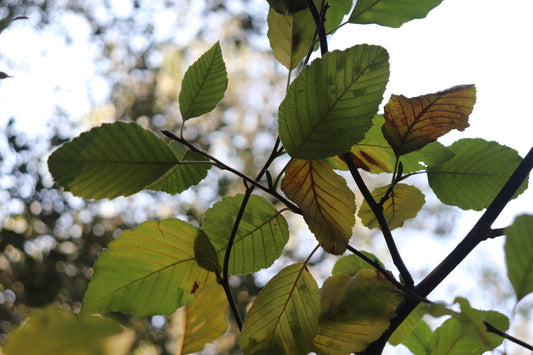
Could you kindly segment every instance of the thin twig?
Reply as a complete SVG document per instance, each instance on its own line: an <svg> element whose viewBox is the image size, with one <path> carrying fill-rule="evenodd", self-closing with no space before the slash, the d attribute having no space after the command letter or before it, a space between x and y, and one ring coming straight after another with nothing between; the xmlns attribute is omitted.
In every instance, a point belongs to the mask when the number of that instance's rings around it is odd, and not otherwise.
<svg viewBox="0 0 533 355"><path fill-rule="evenodd" d="M527 343L508 334L502 331L486 321L483 321L487 331L498 335L508 340L529 350L533 351L533 346Z"/></svg>
<svg viewBox="0 0 533 355"><path fill-rule="evenodd" d="M326 33L323 21L317 8L313 0L306 0L310 11L313 17L316 27L317 32L319 39L322 56L323 55L328 52L328 45L327 40Z"/></svg>

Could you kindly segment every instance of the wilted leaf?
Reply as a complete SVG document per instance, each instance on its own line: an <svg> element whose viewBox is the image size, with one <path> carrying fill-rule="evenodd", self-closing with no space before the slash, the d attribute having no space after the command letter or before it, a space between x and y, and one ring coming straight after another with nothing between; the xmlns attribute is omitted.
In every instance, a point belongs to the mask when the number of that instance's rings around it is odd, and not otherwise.
<svg viewBox="0 0 533 355"><path fill-rule="evenodd" d="M440 4L443 0L358 0L354 9L349 19L349 23L368 24L376 24L396 28L409 21L414 19L425 18L428 12L432 9Z"/></svg>
<svg viewBox="0 0 533 355"><path fill-rule="evenodd" d="M257 271L270 266L281 254L285 245L288 241L289 235L288 225L285 219L269 201L257 195L251 195L238 228L232 248L229 263L229 273L234 274L244 274ZM218 255L220 265L222 265L227 246L228 240L231 234L235 220L243 199L243 194L231 197L226 197L212 206L205 214L202 229L208 236Z"/></svg>
<svg viewBox="0 0 533 355"><path fill-rule="evenodd" d="M3 355L19 355L23 354L42 355L48 354L63 355L77 354L82 355L92 355L96 354L109 355L127 354L134 340L133 332L127 331L116 321L99 316L85 315L77 315L52 305L45 308L32 311L29 320L20 328L9 334L3 351Z"/></svg>
<svg viewBox="0 0 533 355"><path fill-rule="evenodd" d="M378 46L358 45L343 51L333 51L316 60L310 65L304 68L288 89L287 94L279 108L279 135L284 147L294 159L321 159L344 153L357 143L362 140L366 131L371 127L372 119L377 112L389 76L388 54L384 48Z"/></svg>
<svg viewBox="0 0 533 355"><path fill-rule="evenodd" d="M171 314L179 307L188 304L206 287L215 281L214 274L199 266L195 258L194 243L201 230L178 219L167 219L160 221L151 221L143 223L131 230L124 231L121 237L111 242L108 248L98 258L95 264L95 271L84 298L82 310L87 313L103 313L114 311L125 313L131 312L137 316L160 314Z"/></svg>
<svg viewBox="0 0 533 355"><path fill-rule="evenodd" d="M320 292L322 308L320 316L318 331L313 341L313 349L318 355L327 354L348 354L361 351L374 341L378 339L389 326L390 320L395 314L396 308L401 299L401 293L388 281L379 276L379 272L372 270L362 270L354 277L341 273L337 274L327 279Z"/></svg>
<svg viewBox="0 0 533 355"><path fill-rule="evenodd" d="M348 187L345 180L334 172L327 160L305 161L292 159L285 171L285 176L281 181L281 190L302 209L304 219L322 247L331 254L342 254L345 250L348 242L352 235L352 230L355 223L355 195Z"/></svg>
<svg viewBox="0 0 533 355"><path fill-rule="evenodd" d="M105 124L82 134L59 148L48 158L48 167L55 181L67 191L71 191L74 195L89 199L114 198L120 196L127 196L142 190L154 182L179 163L164 141L135 123L116 122L111 124Z"/></svg>
<svg viewBox="0 0 533 355"><path fill-rule="evenodd" d="M511 226L505 229L506 239L505 247L504 247L508 272L508 276L517 296L518 301L533 291L533 215L521 215L516 218Z"/></svg>
<svg viewBox="0 0 533 355"><path fill-rule="evenodd" d="M217 103L223 98L228 82L226 69L219 42L217 42L192 65L187 69L182 82L182 88L179 97L179 105L183 120L199 116L214 109Z"/></svg>
<svg viewBox="0 0 533 355"><path fill-rule="evenodd" d="M405 184L396 184L390 196L383 205L383 211L386 219L391 230L402 226L407 219L414 218L425 202L425 196L419 189L413 186ZM369 228L379 228L379 224L374 214L365 199L359 211L359 216L363 224ZM375 189L371 194L378 203L390 186L385 186Z"/></svg>
<svg viewBox="0 0 533 355"><path fill-rule="evenodd" d="M351 275L357 274L360 270L365 269L370 269L374 270L374 267L356 255L352 254L341 257L337 262L336 262L332 270L332 275L339 273L343 273ZM360 251L365 255L372 260L377 261L383 268L383 265L377 258L374 254L364 251Z"/></svg>
<svg viewBox="0 0 533 355"><path fill-rule="evenodd" d="M476 90L474 85L467 85L463 86L457 86L444 91L412 98L407 98L402 95L392 95L390 100L385 107L385 112L384 116L386 121L382 128L385 137L398 156L417 150L453 129L464 130L468 125L468 117L472 111L476 97Z"/></svg>
<svg viewBox="0 0 533 355"><path fill-rule="evenodd" d="M217 284L213 284L198 295L198 297L191 304L182 307L173 315L172 320L177 346L176 354L187 354L201 351L206 343L211 342L221 336L226 330L228 326L226 318L226 311L228 303L224 292L221 286Z"/></svg>
<svg viewBox="0 0 533 355"><path fill-rule="evenodd" d="M443 203L456 206L465 209L481 210L489 206L511 175L522 159L515 150L495 142L491 142L480 139L462 139L452 144L449 148L456 156L440 164L428 169L428 183L437 196ZM527 186L527 180L520 187L515 197L524 191Z"/></svg>
<svg viewBox="0 0 533 355"><path fill-rule="evenodd" d="M277 354L281 355L306 354L310 351L312 340L317 330L320 311L320 297L317 284L306 268L304 263L298 263L286 267L270 280L257 297L252 307L248 313L239 340L239 344L246 355L259 354Z"/></svg>
<svg viewBox="0 0 533 355"><path fill-rule="evenodd" d="M202 155L191 151L182 144L172 140L169 144L171 150L179 162L175 166L170 169L160 178L152 184L145 188L149 190L162 191L172 194L180 193L192 186L196 185L206 177L208 171L212 165L208 163L208 159ZM200 162L207 162L204 164L200 164Z"/></svg>

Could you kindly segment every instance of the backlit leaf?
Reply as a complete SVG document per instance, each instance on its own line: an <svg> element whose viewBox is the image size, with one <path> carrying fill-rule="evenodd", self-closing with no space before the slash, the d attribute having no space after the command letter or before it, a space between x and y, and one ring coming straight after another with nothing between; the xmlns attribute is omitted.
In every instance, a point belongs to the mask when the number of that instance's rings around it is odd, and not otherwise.
<svg viewBox="0 0 533 355"><path fill-rule="evenodd" d="M533 291L533 215L521 215L516 218L511 226L505 229L506 241L504 249L505 251L508 276L517 296L518 301Z"/></svg>
<svg viewBox="0 0 533 355"><path fill-rule="evenodd" d="M432 9L440 4L443 0L358 0L354 9L349 19L349 23L368 24L376 24L396 28L409 21L414 19L425 18L428 12Z"/></svg>
<svg viewBox="0 0 533 355"><path fill-rule="evenodd" d="M437 196L443 203L456 206L465 209L481 210L489 206L511 175L522 159L515 150L495 142L491 142L480 139L462 139L452 144L449 148L456 156L442 163L428 169L428 183ZM515 197L524 191L527 186L527 180L520 187Z"/></svg>
<svg viewBox="0 0 533 355"><path fill-rule="evenodd" d="M151 221L143 223L131 230L124 231L121 237L111 242L108 248L98 258L95 264L95 271L84 298L82 310L87 313L103 313L114 311L125 313L131 312L137 316L160 314L171 314L180 306L189 304L203 289L215 281L214 274L199 266L195 258L194 247L195 239L203 232L197 228L178 219L167 219L160 221Z"/></svg>
<svg viewBox="0 0 533 355"><path fill-rule="evenodd" d="M43 355L47 354L64 355L76 354L83 355L92 355L96 354L109 355L127 354L134 340L134 333L126 330L116 321L99 316L85 315L76 315L51 304L43 309L37 309L31 312L29 320L20 328L9 334L3 351L3 355L18 355L22 354Z"/></svg>
<svg viewBox="0 0 533 355"><path fill-rule="evenodd" d="M212 165L208 163L200 164L200 162L205 162L209 161L206 157L200 154L193 152L182 144L175 141L170 141L169 146L179 163L170 169L160 178L152 184L145 188L147 189L157 191L163 191L172 194L180 193L192 186L197 184L206 177L208 171Z"/></svg>
<svg viewBox="0 0 533 355"><path fill-rule="evenodd" d="M177 346L177 354L187 354L201 351L205 344L213 341L221 336L226 330L228 326L226 318L226 311L228 303L223 288L217 284L213 284L198 295L198 297L191 304L182 307L173 315L172 319L174 327Z"/></svg>
<svg viewBox="0 0 533 355"><path fill-rule="evenodd" d="M371 127L372 119L377 112L389 77L388 53L380 46L358 45L343 51L335 51L327 53L302 70L300 74L291 84L284 99L279 108L279 136L286 150L294 159L322 159L346 152L355 144L362 140L366 131Z"/></svg>
<svg viewBox="0 0 533 355"><path fill-rule="evenodd" d="M88 199L114 198L120 196L128 196L142 190L164 175L179 162L164 141L135 123L116 122L111 124L104 124L80 135L56 150L48 159L48 167L55 181L61 186L75 195Z"/></svg>
<svg viewBox="0 0 533 355"><path fill-rule="evenodd" d="M189 67L184 76L182 83L182 88L179 97L179 105L180 111L184 120L199 116L214 109L217 103L223 98L228 82L226 69L219 42L217 42L194 63Z"/></svg>
<svg viewBox="0 0 533 355"><path fill-rule="evenodd" d="M328 2L328 7L326 13L326 19L324 24L327 33L331 35L331 31L337 27L342 21L345 15L349 13L352 8L353 4L353 0L336 0Z"/></svg>
<svg viewBox="0 0 533 355"><path fill-rule="evenodd" d="M285 245L288 241L289 235L288 225L285 219L269 201L257 195L252 195L249 200L240 223L231 251L231 256L229 262L229 273L234 274L245 274L269 267L281 254ZM228 241L232 231L235 220L243 200L243 194L231 197L226 197L212 206L205 214L202 229L208 236L218 255L220 265L222 265Z"/></svg>
<svg viewBox="0 0 533 355"><path fill-rule="evenodd" d="M306 268L304 263L298 263L286 267L270 280L257 297L246 318L239 341L241 348L246 355L259 354L277 354L281 355L306 354L311 350L311 344L317 330L320 311L320 297L317 284Z"/></svg>
<svg viewBox="0 0 533 355"><path fill-rule="evenodd" d="M305 161L292 159L285 170L285 175L281 183L281 190L302 209L304 219L322 247L328 252L334 254L342 254L345 250L348 242L352 235L352 230L355 223L355 195L348 187L345 180L334 172L329 163L325 160Z"/></svg>
<svg viewBox="0 0 533 355"><path fill-rule="evenodd" d="M407 219L414 218L425 202L424 194L417 188L413 186L405 184L396 184L390 196L383 205L383 211L386 219L391 230L402 226ZM369 228L379 228L379 224L374 214L365 199L359 211L359 216L363 224ZM385 186L376 189L371 193L377 203L383 197L390 186Z"/></svg>
<svg viewBox="0 0 533 355"><path fill-rule="evenodd" d="M313 341L313 349L318 355L327 354L348 354L361 351L374 341L378 339L389 326L390 320L395 314L395 310L401 299L401 294L394 286L375 270L362 270L355 276L350 276L343 273L336 274L326 280L320 292L322 308L320 316L318 331Z"/></svg>
<svg viewBox="0 0 533 355"><path fill-rule="evenodd" d="M365 269L374 269L374 267L356 255L351 254L342 257L336 262L332 270L332 275L339 273L343 273L351 275L357 274L360 270ZM377 258L374 254L364 251L360 251L372 260L377 261L383 268L383 265Z"/></svg>
<svg viewBox="0 0 533 355"><path fill-rule="evenodd" d="M414 355L428 355L427 349L429 341L432 336L432 331L428 324L424 321L419 321L416 326L408 336L403 340L402 344L406 346Z"/></svg>
<svg viewBox="0 0 533 355"><path fill-rule="evenodd" d="M395 346L403 342L407 346L404 342L411 334L417 327L421 322L427 326L426 322L421 321L423 317L428 311L428 304L421 302L407 317L393 333L388 341L391 345ZM425 341L429 340L429 338ZM431 329L430 334L431 336ZM416 341L413 342L416 343Z"/></svg>
<svg viewBox="0 0 533 355"><path fill-rule="evenodd" d="M468 117L472 111L476 97L476 90L474 85L466 85L464 86L457 86L444 91L412 98L407 98L402 95L392 95L390 100L385 107L384 117L386 121L382 128L385 137L398 156L417 150L453 129L463 130L469 126Z"/></svg>
<svg viewBox="0 0 533 355"><path fill-rule="evenodd" d="M289 15L293 13L301 11L307 8L307 0L268 0L270 7L280 14Z"/></svg>

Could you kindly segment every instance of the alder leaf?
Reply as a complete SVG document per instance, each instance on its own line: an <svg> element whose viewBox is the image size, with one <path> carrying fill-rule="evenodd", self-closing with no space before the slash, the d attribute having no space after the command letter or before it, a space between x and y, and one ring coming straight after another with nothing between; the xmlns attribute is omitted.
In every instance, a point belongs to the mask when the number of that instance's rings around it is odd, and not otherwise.
<svg viewBox="0 0 533 355"><path fill-rule="evenodd" d="M417 150L453 129L463 130L469 126L468 117L472 111L476 97L476 90L474 85L463 85L454 87L444 91L412 98L407 98L402 95L392 95L390 100L385 107L384 117L386 121L382 128L385 137L398 156Z"/></svg>
<svg viewBox="0 0 533 355"><path fill-rule="evenodd" d="M44 308L31 311L29 320L19 328L9 334L3 350L3 355L18 355L22 354L43 355L47 354L64 355L76 354L83 355L101 354L106 355L128 354L129 349L135 338L133 332L126 330L117 321L99 316L87 315L76 315L52 304Z"/></svg>
<svg viewBox="0 0 533 355"><path fill-rule="evenodd" d="M86 313L103 313L114 311L125 313L131 312L138 317L157 314L172 314L178 307L189 304L205 287L215 282L214 274L199 266L195 258L194 244L197 237L203 232L199 229L179 219L168 219L160 221L148 221L131 230L124 231L121 237L111 242L106 250L98 258L95 264L95 271L84 298L82 310Z"/></svg>
<svg viewBox="0 0 533 355"><path fill-rule="evenodd" d="M179 95L179 106L183 120L187 120L191 118L199 116L213 110L218 102L223 98L228 82L226 69L219 42L217 42L194 63L187 69L182 82L182 88Z"/></svg>
<svg viewBox="0 0 533 355"><path fill-rule="evenodd" d="M342 257L336 262L332 270L332 275L339 273L343 273L351 275L356 275L360 270L365 269L376 269L370 264L369 264L361 258L354 254L350 254ZM365 255L372 260L376 261L383 267L383 265L377 258L374 254L364 251L360 251Z"/></svg>
<svg viewBox="0 0 533 355"><path fill-rule="evenodd" d="M303 161L292 159L285 169L285 175L281 183L281 189L289 199L293 201L302 209L304 219L322 247L328 252L334 254L342 254L345 250L348 242L352 235L352 230L355 223L355 196L342 177L336 174L326 160Z"/></svg>
<svg viewBox="0 0 533 355"><path fill-rule="evenodd" d="M407 317L396 329L390 337L388 341L391 345L396 346L401 343L407 346L405 343L406 340L417 327L421 323L427 325L422 319L424 315L428 313L428 304L421 302L415 308ZM430 332L431 335L431 329Z"/></svg>
<svg viewBox="0 0 533 355"><path fill-rule="evenodd" d="M456 156L442 163L428 169L428 183L437 196L443 203L465 209L481 210L489 206L504 185L522 160L515 150L495 142L491 142L480 139L462 139L452 144L449 148ZM514 198L522 193L527 187L527 179L520 187Z"/></svg>
<svg viewBox="0 0 533 355"><path fill-rule="evenodd" d="M376 24L389 27L398 28L403 24L414 19L425 18L429 11L440 4L443 0L358 0L348 22L362 24Z"/></svg>
<svg viewBox="0 0 533 355"><path fill-rule="evenodd" d="M48 167L55 181L61 186L75 195L88 199L114 198L120 196L128 196L140 191L163 176L178 163L176 158L165 142L149 131L134 123L115 122L111 124L104 124L80 135L53 152L48 161Z"/></svg>
<svg viewBox="0 0 533 355"><path fill-rule="evenodd" d="M289 15L293 13L299 12L307 8L307 0L268 0L270 7L280 14Z"/></svg>
<svg viewBox="0 0 533 355"><path fill-rule="evenodd" d="M390 196L383 205L383 212L386 219L391 230L402 226L407 219L414 218L425 202L425 196L419 189L414 186L403 184L396 184ZM365 199L358 213L363 224L369 228L379 228L379 224L374 214ZM371 194L378 203L389 189L389 185L375 189Z"/></svg>
<svg viewBox="0 0 533 355"><path fill-rule="evenodd" d="M508 277L515 291L517 298L517 302L533 291L533 239L532 235L533 227L533 215L521 215L516 218L511 226L505 229L506 240L504 249L506 260Z"/></svg>
<svg viewBox="0 0 533 355"><path fill-rule="evenodd" d="M228 304L223 288L217 284L212 284L198 295L190 305L180 307L172 317L172 322L171 326L175 335L177 346L176 354L187 354L200 351L204 348L205 344L213 341L220 337L227 330L228 324L226 317L226 311Z"/></svg>
<svg viewBox="0 0 533 355"><path fill-rule="evenodd" d="M289 232L288 225L285 219L272 204L262 197L253 194L249 199L238 229L231 251L229 263L229 273L234 274L245 274L269 267L273 262L279 258L289 238ZM205 214L202 229L208 236L217 253L220 266L223 262L228 242L235 220L242 203L244 195L240 194L232 197L226 197L212 206Z"/></svg>
<svg viewBox="0 0 533 355"><path fill-rule="evenodd" d="M395 314L396 307L401 300L401 294L394 286L375 270L362 269L355 277L342 273L332 276L325 281L320 293L322 309L320 315L318 331L313 341L313 349L318 355L327 354L348 354L364 350L369 344L378 339L389 326L390 320Z"/></svg>
<svg viewBox="0 0 533 355"><path fill-rule="evenodd" d="M306 354L311 350L311 344L317 330L320 311L320 297L317 284L303 263L297 263L283 269L267 283L257 297L246 317L239 340L239 344L246 355L260 354L277 354L281 355Z"/></svg>
<svg viewBox="0 0 533 355"><path fill-rule="evenodd" d="M329 1L327 6L328 6L326 13L326 19L324 23L327 34L331 34L333 30L337 28L342 21L345 15L349 13L352 8L353 2L352 0L336 0L332 1Z"/></svg>
<svg viewBox="0 0 533 355"><path fill-rule="evenodd" d="M309 160L326 158L346 152L355 144L362 140L365 133L369 128L381 102L389 76L388 52L380 46L358 45L343 51L335 51L327 53L302 70L300 74L292 83L279 109L278 123L281 142L292 158Z"/></svg>
<svg viewBox="0 0 533 355"><path fill-rule="evenodd" d="M428 355L427 349L429 341L431 338L433 333L431 329L427 323L423 320L418 322L416 326L410 333L402 342L414 355Z"/></svg>

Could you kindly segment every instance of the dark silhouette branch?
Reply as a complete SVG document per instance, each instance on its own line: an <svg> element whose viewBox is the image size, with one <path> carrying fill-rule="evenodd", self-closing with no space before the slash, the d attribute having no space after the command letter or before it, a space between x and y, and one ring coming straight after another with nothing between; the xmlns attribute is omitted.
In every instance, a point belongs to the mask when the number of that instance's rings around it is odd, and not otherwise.
<svg viewBox="0 0 533 355"><path fill-rule="evenodd" d="M533 351L533 346L527 343L508 334L502 331L486 321L483 322L485 326L487 331L498 335L502 337L503 338L508 340L529 350Z"/></svg>

